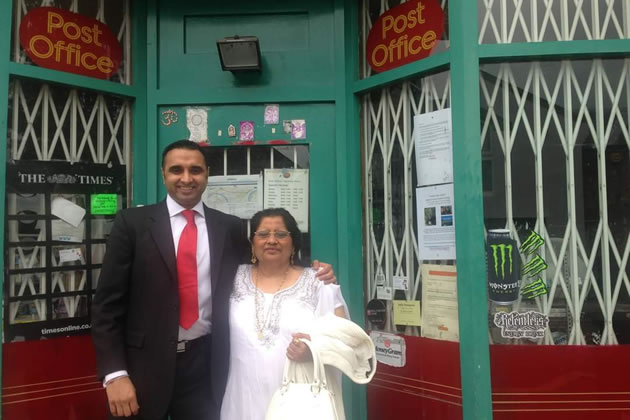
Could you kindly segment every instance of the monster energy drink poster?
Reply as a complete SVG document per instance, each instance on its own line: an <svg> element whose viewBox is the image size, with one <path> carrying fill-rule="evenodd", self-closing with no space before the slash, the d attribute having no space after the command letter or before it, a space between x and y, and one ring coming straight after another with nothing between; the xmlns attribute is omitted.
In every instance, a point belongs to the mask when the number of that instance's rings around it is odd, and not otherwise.
<svg viewBox="0 0 630 420"><path fill-rule="evenodd" d="M520 260L517 247L516 242L510 238L508 229L496 229L488 231L486 254L488 281L488 294L490 300L498 303L505 304L511 303L517 300L519 295L520 269Z"/></svg>

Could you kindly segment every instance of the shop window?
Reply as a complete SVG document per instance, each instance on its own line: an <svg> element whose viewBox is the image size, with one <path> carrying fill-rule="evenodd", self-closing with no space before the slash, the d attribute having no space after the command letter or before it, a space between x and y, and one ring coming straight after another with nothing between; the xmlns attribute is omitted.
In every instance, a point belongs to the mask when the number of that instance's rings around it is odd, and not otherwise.
<svg viewBox="0 0 630 420"><path fill-rule="evenodd" d="M493 194L484 194L485 223L488 230L505 229L505 234L513 243L514 279L520 291L503 303L489 302L489 321L493 343L534 344L630 344L630 289L628 257L630 250L630 183L629 86L630 59L544 62L482 65L480 82L483 150L493 150L485 155L498 170L493 171ZM525 333L526 328L506 328L498 318L521 317L530 312L543 322L535 328L536 333ZM488 257L491 264L495 255L489 250Z"/></svg>
<svg viewBox="0 0 630 420"><path fill-rule="evenodd" d="M96 285L108 235L116 211L127 206L131 134L130 102L116 97L18 78L12 80L10 88L6 184L4 330L5 341L11 341L89 332L91 299Z"/></svg>
<svg viewBox="0 0 630 420"><path fill-rule="evenodd" d="M515 1L508 0L478 0L479 32L479 42L483 44L559 41L615 39L630 38L630 17L628 13L628 5L626 0L589 1L540 0Z"/></svg>
<svg viewBox="0 0 630 420"><path fill-rule="evenodd" d="M309 149L307 145L261 146L248 147L240 146L215 146L203 148L210 168L210 181L208 185L212 185L214 176L230 176L234 179L242 176L263 175L267 169L286 169L288 175L291 170L307 171L307 184L309 180ZM227 189L223 191L219 188L207 191L202 198L206 205L229 214L233 214L242 218L248 235L251 231L250 218L243 210L244 205L237 200L232 202L229 195L236 192L235 186L226 184ZM290 210L298 222L302 234L299 260L305 265L311 265L310 214L306 215L306 224L301 226L299 212L293 213L292 205L299 201L295 196L305 193L305 191L284 189L291 194L285 197L284 202L281 206ZM305 207L310 209L308 192L306 190ZM240 211L235 209L235 205L241 207Z"/></svg>
<svg viewBox="0 0 630 420"><path fill-rule="evenodd" d="M420 336L422 332L418 326L396 325L394 317L394 306L397 301L418 302L422 298L423 264L429 263L453 266L455 260L422 260L418 245L418 213L416 197L417 180L413 120L414 115L450 108L450 78L447 72L410 80L368 93L362 100L363 138L362 148L364 208L365 288L367 301L380 300L386 312L384 324L370 323L370 329ZM439 205L440 219L447 225L449 214L452 218L452 207ZM382 295L383 288L391 290L391 294ZM432 220L436 218L436 213L427 217Z"/></svg>
<svg viewBox="0 0 630 420"><path fill-rule="evenodd" d="M116 72L108 80L124 84L131 85L131 31L130 0L110 0L104 1L82 0L13 0L13 7L14 13L13 22L14 28L12 40L12 60L19 63L32 65L33 61L22 47L20 43L18 27L26 15L34 9L42 7L51 7L78 14L86 18L95 19L108 27L118 42L122 51L122 60ZM74 38L73 28L68 28L67 32ZM56 26L60 26L59 21L53 22ZM87 60L88 66L92 66L91 61ZM77 43L79 52L82 45ZM70 61L75 56L71 54ZM61 53L68 53L62 49ZM63 30L62 25L59 30ZM45 31L46 27L41 29Z"/></svg>

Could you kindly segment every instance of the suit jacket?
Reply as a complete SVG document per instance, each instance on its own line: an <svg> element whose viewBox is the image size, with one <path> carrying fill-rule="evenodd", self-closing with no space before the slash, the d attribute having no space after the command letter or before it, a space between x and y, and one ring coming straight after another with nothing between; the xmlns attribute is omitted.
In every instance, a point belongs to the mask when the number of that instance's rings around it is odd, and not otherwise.
<svg viewBox="0 0 630 420"><path fill-rule="evenodd" d="M135 386L142 413L148 417L161 416L166 412L174 384L179 322L179 301L175 251L166 201L153 205L122 210L117 215L108 241L102 269L92 307L92 332L96 353L99 377L120 370L127 370ZM238 265L246 258L248 247L241 219L204 207L210 245L212 304L212 333L210 363L213 398L218 409L222 399L227 379L229 360L229 332L228 313L229 297Z"/></svg>

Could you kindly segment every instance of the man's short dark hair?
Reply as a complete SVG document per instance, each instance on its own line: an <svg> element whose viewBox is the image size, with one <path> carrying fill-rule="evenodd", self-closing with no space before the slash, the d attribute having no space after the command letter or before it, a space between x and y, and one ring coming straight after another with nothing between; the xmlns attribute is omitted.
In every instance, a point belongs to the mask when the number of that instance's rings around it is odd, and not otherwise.
<svg viewBox="0 0 630 420"><path fill-rule="evenodd" d="M165 147L162 153L162 158L161 167L164 168L164 164L166 155L171 151L175 149L179 149L196 150L200 152L203 156L206 168L208 168L208 163L206 155L202 147L198 143L186 139L182 139L174 142L170 144Z"/></svg>

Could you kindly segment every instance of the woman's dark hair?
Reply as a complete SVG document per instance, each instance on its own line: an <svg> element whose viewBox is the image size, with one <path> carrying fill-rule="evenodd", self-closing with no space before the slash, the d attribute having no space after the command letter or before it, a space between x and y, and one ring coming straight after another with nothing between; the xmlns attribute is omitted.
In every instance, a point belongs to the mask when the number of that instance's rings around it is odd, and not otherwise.
<svg viewBox="0 0 630 420"><path fill-rule="evenodd" d="M298 254L301 248L301 232L298 227L297 223L293 216L284 208L269 208L260 211L254 214L251 220L251 228L250 241L253 242L254 234L258 229L262 220L267 217L282 217L284 223L291 236L295 253L295 258L298 259Z"/></svg>

